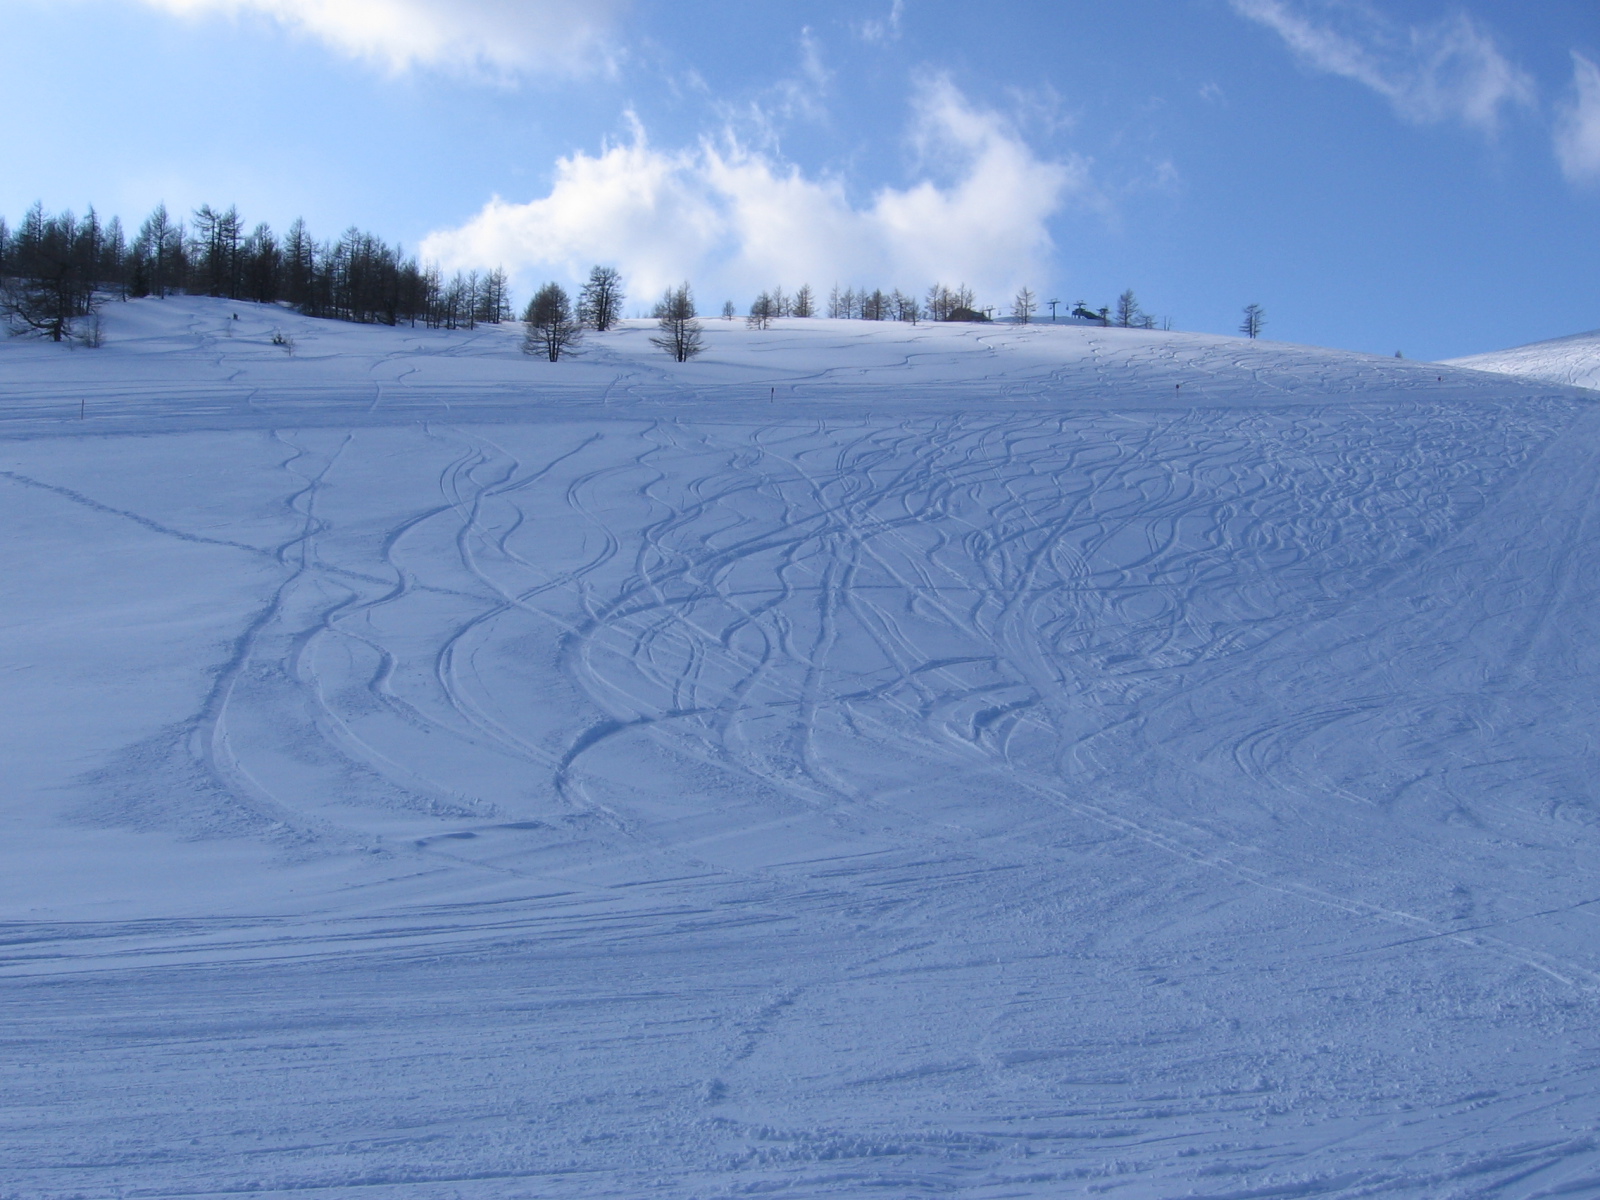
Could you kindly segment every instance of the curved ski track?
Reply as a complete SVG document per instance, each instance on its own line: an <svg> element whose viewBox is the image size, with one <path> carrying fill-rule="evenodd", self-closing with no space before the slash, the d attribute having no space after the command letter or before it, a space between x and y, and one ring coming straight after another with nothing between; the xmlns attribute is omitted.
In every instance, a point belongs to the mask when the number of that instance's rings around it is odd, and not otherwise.
<svg viewBox="0 0 1600 1200"><path fill-rule="evenodd" d="M1305 400L1306 379L1254 366L1258 387L1293 404L1055 413L1034 405L938 415L619 416L600 422L280 431L294 537L276 550L283 582L239 639L192 727L187 751L295 857L365 856L381 875L322 916L19 930L10 945L13 1044L58 1046L10 1070L9 1092L48 1106L54 1122L11 1118L13 1174L0 1195L700 1196L746 1194L1525 1197L1600 1193L1595 757L1594 531L1600 416L1565 401ZM91 1000L95 1029L56 1013L51 1000L70 985ZM1108 391L1172 368L1121 359Z"/></svg>

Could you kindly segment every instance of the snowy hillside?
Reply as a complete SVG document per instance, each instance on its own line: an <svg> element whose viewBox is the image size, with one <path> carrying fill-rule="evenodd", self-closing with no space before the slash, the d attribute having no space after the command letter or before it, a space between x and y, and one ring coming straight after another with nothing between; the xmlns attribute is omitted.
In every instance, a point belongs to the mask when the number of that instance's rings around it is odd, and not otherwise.
<svg viewBox="0 0 1600 1200"><path fill-rule="evenodd" d="M1449 365L1595 389L1600 389L1600 331L1594 331L1485 354L1452 360Z"/></svg>
<svg viewBox="0 0 1600 1200"><path fill-rule="evenodd" d="M451 333L354 327L211 300L112 305L101 350L0 343L0 470L6 569L0 575L0 913L5 921L0 1196L701 1197L744 1195L1525 1198L1600 1194L1600 563L1595 553L1600 413L1590 392L1470 371L1235 339L1115 329L784 322L764 334L709 320L707 354L680 367L648 347L648 323L590 338L582 358L551 365L519 354L516 328Z"/></svg>

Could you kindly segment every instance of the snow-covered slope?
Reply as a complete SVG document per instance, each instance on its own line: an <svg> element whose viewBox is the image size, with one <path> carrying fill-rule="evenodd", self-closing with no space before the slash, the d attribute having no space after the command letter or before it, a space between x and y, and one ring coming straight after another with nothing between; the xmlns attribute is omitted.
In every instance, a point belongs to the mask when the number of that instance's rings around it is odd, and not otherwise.
<svg viewBox="0 0 1600 1200"><path fill-rule="evenodd" d="M1600 414L1588 392L1450 368L1231 339L1120 330L789 322L763 334L709 321L707 355L681 367L650 350L646 323L591 339L581 359L550 365L520 355L512 328L453 333L355 328L209 300L115 305L102 350L0 344L0 470L6 569L0 573L0 907L5 919L0 1195L648 1196L789 1195L1531 1197L1600 1192L1600 610L1594 541Z"/></svg>
<svg viewBox="0 0 1600 1200"><path fill-rule="evenodd" d="M1447 365L1500 373L1600 390L1600 330L1536 343L1510 349L1452 360Z"/></svg>

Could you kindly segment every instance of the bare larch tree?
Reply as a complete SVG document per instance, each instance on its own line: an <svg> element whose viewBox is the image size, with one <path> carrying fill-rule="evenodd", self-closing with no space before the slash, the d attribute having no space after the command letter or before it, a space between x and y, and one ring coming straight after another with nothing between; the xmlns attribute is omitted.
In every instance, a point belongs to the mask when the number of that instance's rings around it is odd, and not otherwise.
<svg viewBox="0 0 1600 1200"><path fill-rule="evenodd" d="M1115 322L1118 326L1126 328L1138 326L1141 310L1134 292L1131 288L1124 291L1119 297L1116 305Z"/></svg>
<svg viewBox="0 0 1600 1200"><path fill-rule="evenodd" d="M620 273L614 268L598 265L592 268L589 278L581 290L578 305L579 320L598 332L605 332L613 327L621 316L621 306L626 297L622 289Z"/></svg>
<svg viewBox="0 0 1600 1200"><path fill-rule="evenodd" d="M525 333L524 352L544 356L551 362L557 362L563 354L575 352L582 339L581 326L575 318L568 295L558 284L551 282L540 288L529 303L524 315Z"/></svg>
<svg viewBox="0 0 1600 1200"><path fill-rule="evenodd" d="M669 288L655 307L653 314L658 322L659 334L650 338L651 343L674 357L677 362L684 362L700 353L703 348L702 328L696 317L696 310L690 285L686 282L675 288Z"/></svg>

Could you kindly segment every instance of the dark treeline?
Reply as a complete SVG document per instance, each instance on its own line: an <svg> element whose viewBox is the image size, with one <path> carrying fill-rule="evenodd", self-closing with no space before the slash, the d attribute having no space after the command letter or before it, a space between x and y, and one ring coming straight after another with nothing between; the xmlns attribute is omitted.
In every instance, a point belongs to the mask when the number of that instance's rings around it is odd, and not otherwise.
<svg viewBox="0 0 1600 1200"><path fill-rule="evenodd" d="M70 211L52 214L36 203L13 230L0 216L0 323L60 340L75 336L98 345L98 323L92 319L79 331L74 323L93 316L98 299L191 294L290 306L308 316L366 323L457 329L510 321L513 312L504 271L458 273L446 281L438 269L354 225L334 240L318 241L298 219L281 236L264 222L249 229L235 207L219 210L203 204L185 222L158 205L130 238L117 218L103 222L92 207L81 219ZM994 309L980 309L970 287L935 284L924 294L834 286L824 302L807 284L788 294L780 287L758 295L749 312L749 325L765 329L774 318L821 316L872 321L989 321ZM612 267L596 267L576 304L563 313L548 285L539 314L525 314L541 353L553 360L579 343L562 332L568 325L605 332L621 317L620 274ZM1071 319L1127 327L1157 327L1129 289L1111 306L1094 311L1080 301L1067 310ZM1011 320L1028 325L1041 307L1033 292L1023 287L1011 304ZM1241 328L1249 337L1258 335L1263 321L1258 310ZM731 319L737 311L729 300L722 314ZM1046 301L1054 321L1060 301Z"/></svg>
<svg viewBox="0 0 1600 1200"><path fill-rule="evenodd" d="M988 315L977 311L973 291L964 285L952 289L942 284L934 284L923 299L897 289L887 293L879 289L832 288L827 301L826 314L829 318L918 323L923 320L944 321L985 321ZM809 285L803 285L790 296L780 287L760 294L750 308L748 323L753 327L766 328L773 319L787 317L812 317L818 315L818 303ZM723 311L730 318L734 311L730 301Z"/></svg>
<svg viewBox="0 0 1600 1200"><path fill-rule="evenodd" d="M934 284L921 301L912 293L903 293L898 288L887 294L880 289L846 289L842 293L836 285L829 296L827 312L830 317L859 319L873 321L899 321L916 323L924 319L938 321L987 319L977 312L972 291L963 284L954 289L941 284Z"/></svg>
<svg viewBox="0 0 1600 1200"><path fill-rule="evenodd" d="M102 224L93 209L81 222L70 213L53 216L45 214L41 205L33 206L14 233L0 216L0 314L25 328L46 334L58 342L71 333L73 321L90 314L104 281L120 274L129 250L119 221Z"/></svg>
<svg viewBox="0 0 1600 1200"><path fill-rule="evenodd" d="M0 216L0 303L5 317L59 340L70 334L73 322L92 313L97 296L138 297L187 293L266 303L286 303L309 316L391 325L406 324L452 329L512 319L509 291L504 271L455 275L449 279L378 237L353 227L332 241L317 241L299 219L281 237L263 222L248 230L237 210L201 206L188 222L173 219L163 204L153 211L130 240L117 218L103 223L92 208L82 219L69 212L49 214L37 203L13 231Z"/></svg>

